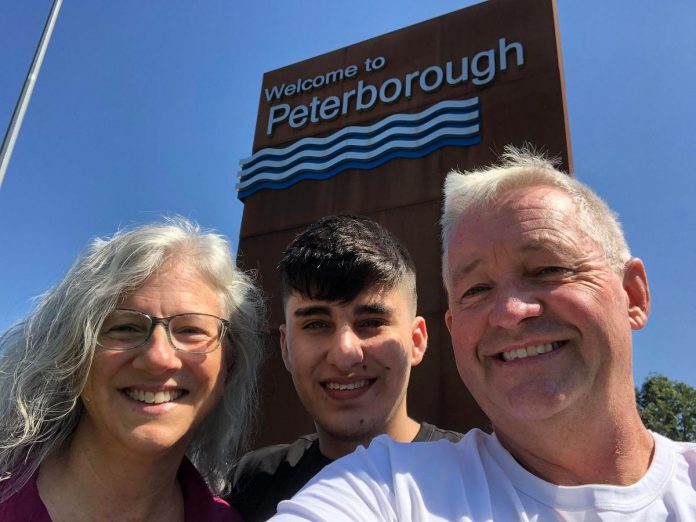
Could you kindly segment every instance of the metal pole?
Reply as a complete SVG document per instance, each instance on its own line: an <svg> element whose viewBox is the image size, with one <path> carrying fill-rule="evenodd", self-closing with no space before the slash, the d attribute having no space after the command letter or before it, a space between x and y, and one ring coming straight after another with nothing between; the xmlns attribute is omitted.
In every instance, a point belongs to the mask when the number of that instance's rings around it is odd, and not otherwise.
<svg viewBox="0 0 696 522"><path fill-rule="evenodd" d="M26 78L2 144L0 151L0 187L1 187L24 116L33 91L50 38L57 19L58 14L63 0L54 0L52 8L47 20L32 63Z"/></svg>

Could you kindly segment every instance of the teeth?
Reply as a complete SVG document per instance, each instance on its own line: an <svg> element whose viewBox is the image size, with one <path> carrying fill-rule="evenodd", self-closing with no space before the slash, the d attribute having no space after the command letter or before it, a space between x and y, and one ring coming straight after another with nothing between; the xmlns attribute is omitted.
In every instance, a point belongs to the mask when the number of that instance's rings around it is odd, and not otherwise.
<svg viewBox="0 0 696 522"><path fill-rule="evenodd" d="M183 394L183 390L163 391L153 392L134 389L127 389L126 394L132 399L140 402L144 402L150 404L159 404L172 401L178 399Z"/></svg>
<svg viewBox="0 0 696 522"><path fill-rule="evenodd" d="M536 345L504 352L502 356L505 361L509 361L520 358L524 358L539 355L553 351L559 346L558 342Z"/></svg>
<svg viewBox="0 0 696 522"><path fill-rule="evenodd" d="M363 380L352 383L346 384L341 384L333 382L326 383L325 385L328 389L333 390L351 390L364 387L369 384L369 380Z"/></svg>

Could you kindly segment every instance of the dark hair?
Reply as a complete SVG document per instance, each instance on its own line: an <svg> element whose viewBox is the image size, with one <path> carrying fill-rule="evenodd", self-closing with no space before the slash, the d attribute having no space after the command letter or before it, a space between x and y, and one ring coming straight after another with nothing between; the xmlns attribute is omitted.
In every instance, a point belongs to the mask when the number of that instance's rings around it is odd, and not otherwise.
<svg viewBox="0 0 696 522"><path fill-rule="evenodd" d="M278 266L282 295L284 304L292 292L296 292L308 298L346 303L350 301L368 287L373 286L390 289L403 283L413 296L414 312L416 299L415 276L415 266L409 253L393 234L377 223L366 218L352 215L336 215L322 218L311 225L288 245Z"/></svg>

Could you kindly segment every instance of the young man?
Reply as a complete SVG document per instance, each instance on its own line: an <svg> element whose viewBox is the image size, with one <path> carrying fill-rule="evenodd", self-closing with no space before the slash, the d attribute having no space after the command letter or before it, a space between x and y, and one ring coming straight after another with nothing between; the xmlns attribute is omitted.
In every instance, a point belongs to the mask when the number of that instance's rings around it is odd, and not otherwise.
<svg viewBox="0 0 696 522"><path fill-rule="evenodd" d="M280 342L284 363L291 375L300 399L315 422L317 433L300 438L293 443L259 449L243 457L234 475L231 503L240 510L246 521L265 520L275 513L278 502L290 497L328 463L351 452L359 445L367 446L374 437L384 433L399 442L430 441L440 439L459 440L460 434L415 421L408 416L406 396L411 367L420 363L427 349L427 331L424 319L416 315L416 279L414 265L409 254L393 235L376 223L364 218L343 215L324 218L313 224L288 246L279 265L286 323L280 326Z"/></svg>
<svg viewBox="0 0 696 522"><path fill-rule="evenodd" d="M277 520L505 520L567 520L692 521L696 515L696 444L675 442L645 429L637 412L632 374L632 331L645 327L651 306L644 264L631 255L615 215L600 198L580 182L556 170L547 160L510 148L501 165L475 172L449 174L445 183L445 201L443 217L443 276L450 304L445 319L450 332L459 375L493 424L493 435L472 429L458 444L397 445L383 437L326 468L305 490L280 506Z"/></svg>

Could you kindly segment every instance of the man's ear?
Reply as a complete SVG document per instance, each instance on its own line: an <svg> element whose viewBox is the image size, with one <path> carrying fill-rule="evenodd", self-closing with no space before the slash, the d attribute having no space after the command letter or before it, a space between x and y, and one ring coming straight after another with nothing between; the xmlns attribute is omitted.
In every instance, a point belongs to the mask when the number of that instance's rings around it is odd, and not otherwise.
<svg viewBox="0 0 696 522"><path fill-rule="evenodd" d="M291 369L292 365L288 350L287 343L286 325L282 323L279 327L280 339L279 338L280 344L281 352L283 360L285 366L288 371L292 371Z"/></svg>
<svg viewBox="0 0 696 522"><path fill-rule="evenodd" d="M449 308L448 309L445 314L445 323L450 334L451 336L452 326L452 314Z"/></svg>
<svg viewBox="0 0 696 522"><path fill-rule="evenodd" d="M411 365L414 366L418 365L422 360L427 349L428 335L425 319L418 315L414 320L412 332L412 340L413 346L411 356Z"/></svg>
<svg viewBox="0 0 696 522"><path fill-rule="evenodd" d="M627 263L624 270L623 287L628 297L628 313L629 321L633 330L637 330L641 329L646 325L650 310L650 296L646 272L644 265L640 259L636 258L632 258Z"/></svg>

